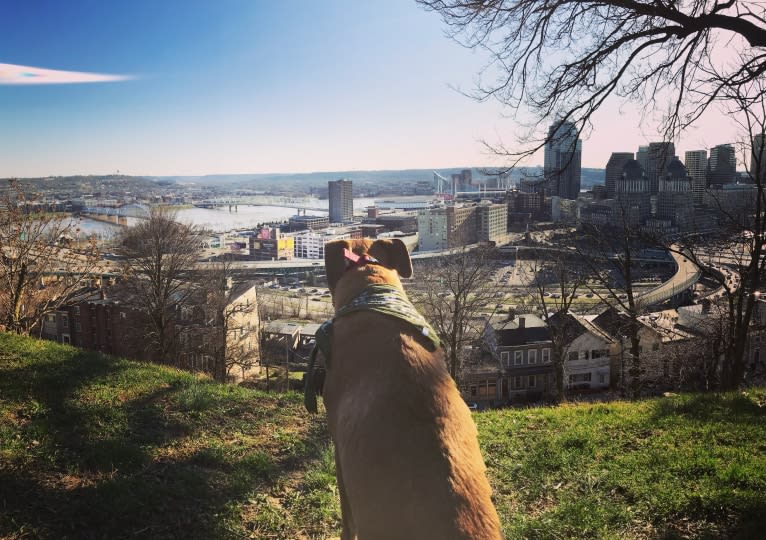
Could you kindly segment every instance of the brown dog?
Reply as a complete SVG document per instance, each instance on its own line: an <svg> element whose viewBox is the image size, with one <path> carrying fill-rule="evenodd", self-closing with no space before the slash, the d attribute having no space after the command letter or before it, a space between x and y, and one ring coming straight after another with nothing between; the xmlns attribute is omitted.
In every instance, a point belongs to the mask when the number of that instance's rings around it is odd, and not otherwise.
<svg viewBox="0 0 766 540"><path fill-rule="evenodd" d="M437 349L409 323L388 315L370 311L357 311L336 318L333 322L323 395L331 434L335 445L337 474L343 514L343 539L373 540L378 539L501 539L500 528L477 439L477 432L471 415L448 372L441 349ZM403 292L399 276L410 277L413 269L405 245L399 240L343 240L329 243L324 247L328 283L336 310L340 309L371 285L380 284L392 285Z"/></svg>

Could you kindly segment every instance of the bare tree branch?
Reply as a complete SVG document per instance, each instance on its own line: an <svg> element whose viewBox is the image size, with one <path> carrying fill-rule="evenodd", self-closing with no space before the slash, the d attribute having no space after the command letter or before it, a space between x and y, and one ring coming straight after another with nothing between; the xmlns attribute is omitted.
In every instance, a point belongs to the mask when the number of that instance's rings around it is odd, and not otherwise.
<svg viewBox="0 0 766 540"><path fill-rule="evenodd" d="M542 148L546 142L545 126L555 120L573 122L581 133L589 129L591 116L612 96L640 104L646 113L666 111L661 123L666 140L672 140L678 133L698 120L703 113L720 98L725 88L734 89L766 75L766 8L762 2L695 0L675 2L615 0L417 0L424 8L438 12L446 23L448 35L465 47L481 49L490 56L489 64L482 70L477 86L471 97L481 101L494 99L514 112L529 111L532 115L529 131L519 138L520 148L510 149L502 145L487 144L491 150L510 159L512 166ZM733 63L716 52L723 47L740 55Z"/></svg>

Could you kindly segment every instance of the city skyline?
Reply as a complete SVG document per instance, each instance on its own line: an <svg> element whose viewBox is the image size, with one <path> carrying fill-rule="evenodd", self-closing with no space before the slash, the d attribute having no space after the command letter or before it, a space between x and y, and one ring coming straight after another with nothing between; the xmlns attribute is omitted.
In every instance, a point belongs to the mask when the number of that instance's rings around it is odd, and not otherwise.
<svg viewBox="0 0 766 540"><path fill-rule="evenodd" d="M470 92L486 59L446 38L441 20L409 1L355 3L343 0L317 6L288 2L276 5L232 0L221 7L216 5L137 2L124 5L103 5L86 2L11 3L0 25L6 46L0 64L0 177L85 174L186 175L444 168L505 165L504 160L488 154L480 140L512 146L524 120L503 118L504 111L493 100L478 104L458 91ZM604 168L612 152L631 151L661 138L648 121L641 127L639 112L611 101L593 119L593 129L583 134L582 167ZM724 115L709 115L676 146L684 150L706 149L736 139ZM543 165L542 149L526 164ZM40 70L47 70L48 84L41 84Z"/></svg>

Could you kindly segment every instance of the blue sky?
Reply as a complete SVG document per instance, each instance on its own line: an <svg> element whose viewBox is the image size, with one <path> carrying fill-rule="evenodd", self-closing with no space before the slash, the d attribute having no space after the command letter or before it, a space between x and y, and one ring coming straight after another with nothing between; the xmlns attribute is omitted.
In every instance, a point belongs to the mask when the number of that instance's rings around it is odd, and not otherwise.
<svg viewBox="0 0 766 540"><path fill-rule="evenodd" d="M266 1L249 0L181 1L0 0L0 63L42 68L128 76L126 81L85 84L0 85L0 177L114 173L166 175L418 168L497 164L498 160L486 154L478 139L511 140L516 128L495 103L475 103L449 87L469 88L485 59L445 38L439 16L422 11L412 0ZM648 138L634 130L635 116L618 118L614 109L606 111L583 152L583 166L603 167L611 151L633 151ZM727 141L698 141L690 146L702 147ZM619 133L620 147L615 149L615 133Z"/></svg>

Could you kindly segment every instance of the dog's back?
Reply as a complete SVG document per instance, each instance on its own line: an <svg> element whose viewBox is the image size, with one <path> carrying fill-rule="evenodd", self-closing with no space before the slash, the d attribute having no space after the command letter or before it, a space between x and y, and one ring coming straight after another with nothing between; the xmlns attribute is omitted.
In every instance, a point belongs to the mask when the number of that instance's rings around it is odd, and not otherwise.
<svg viewBox="0 0 766 540"><path fill-rule="evenodd" d="M477 434L471 415L448 372L441 349L435 349L405 321L376 312L360 311L334 320L331 341L332 357L328 364L324 393L329 425L336 449L336 461L344 515L344 538L367 540L381 538L500 539L499 525L477 440Z"/></svg>

